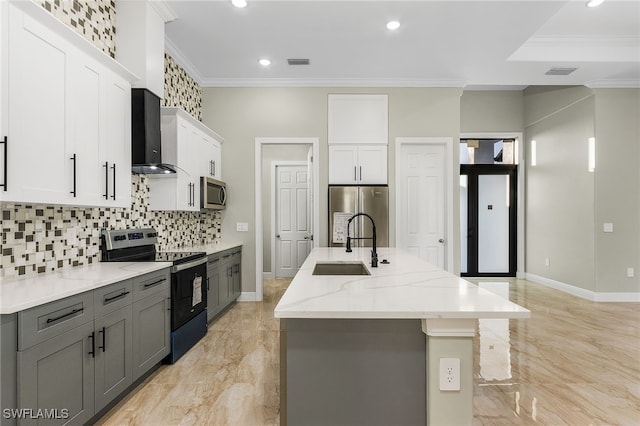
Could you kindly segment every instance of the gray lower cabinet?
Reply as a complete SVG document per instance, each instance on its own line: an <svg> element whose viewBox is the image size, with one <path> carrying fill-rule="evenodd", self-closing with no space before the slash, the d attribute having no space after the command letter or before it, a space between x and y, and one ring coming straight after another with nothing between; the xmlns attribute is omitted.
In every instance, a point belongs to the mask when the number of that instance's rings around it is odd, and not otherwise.
<svg viewBox="0 0 640 426"><path fill-rule="evenodd" d="M167 292L155 293L138 301L133 304L133 380L136 380L156 364L166 357L170 351L170 315L168 293L168 285Z"/></svg>
<svg viewBox="0 0 640 426"><path fill-rule="evenodd" d="M208 288L207 304L208 315L207 315L209 323L221 312L237 299L241 292L241 247L237 247L214 254L209 255L207 266Z"/></svg>
<svg viewBox="0 0 640 426"><path fill-rule="evenodd" d="M219 294L221 263L221 259L218 254L208 256L207 265L207 321L211 322L216 315L221 311L221 307Z"/></svg>
<svg viewBox="0 0 640 426"><path fill-rule="evenodd" d="M111 401L132 384L132 308L130 305L95 320L95 412L99 412L103 408Z"/></svg>
<svg viewBox="0 0 640 426"><path fill-rule="evenodd" d="M19 420L19 424L67 425L84 424L94 415L94 359L91 353L95 351L94 330L92 321L18 353L18 408L33 410L33 415ZM58 419L38 417L36 413L38 409L56 410Z"/></svg>
<svg viewBox="0 0 640 426"><path fill-rule="evenodd" d="M0 421L2 425L77 425L85 424L167 355L170 351L169 271L166 269L19 312L15 314L0 316L2 381L0 395L3 409L18 409L13 416L7 416L4 410Z"/></svg>

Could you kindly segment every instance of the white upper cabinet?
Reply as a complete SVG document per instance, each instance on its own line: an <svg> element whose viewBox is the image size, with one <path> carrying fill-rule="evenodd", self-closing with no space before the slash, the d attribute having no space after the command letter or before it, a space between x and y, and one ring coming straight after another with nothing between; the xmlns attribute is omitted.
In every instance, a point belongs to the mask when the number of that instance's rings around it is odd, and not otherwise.
<svg viewBox="0 0 640 426"><path fill-rule="evenodd" d="M217 134L214 136L208 133L200 133L200 151L201 155L199 157L200 161L201 173L202 176L210 177L218 180L222 180L221 149L221 143L222 139Z"/></svg>
<svg viewBox="0 0 640 426"><path fill-rule="evenodd" d="M328 144L388 144L388 95L382 94L329 94L328 99Z"/></svg>
<svg viewBox="0 0 640 426"><path fill-rule="evenodd" d="M117 31L115 35L116 48L116 59L138 76L139 80L133 83L133 88L146 88L162 99L164 98L164 45L165 33L164 29L165 19L153 3L148 1L116 1L116 9Z"/></svg>
<svg viewBox="0 0 640 426"><path fill-rule="evenodd" d="M130 82L136 77L33 2L1 2L2 34L1 92L7 95L2 97L0 137L8 139L0 151L3 155L0 176L7 176L0 192L0 200L13 202L91 206L125 207L130 205L130 139Z"/></svg>
<svg viewBox="0 0 640 426"><path fill-rule="evenodd" d="M162 153L164 162L175 165L177 170L177 174L165 175L150 175L150 210L200 211L200 177L213 177L221 180L221 169L220 144L224 141L218 135L180 108L161 108Z"/></svg>
<svg viewBox="0 0 640 426"><path fill-rule="evenodd" d="M329 146L329 184L387 184L387 145L345 145L339 144Z"/></svg>

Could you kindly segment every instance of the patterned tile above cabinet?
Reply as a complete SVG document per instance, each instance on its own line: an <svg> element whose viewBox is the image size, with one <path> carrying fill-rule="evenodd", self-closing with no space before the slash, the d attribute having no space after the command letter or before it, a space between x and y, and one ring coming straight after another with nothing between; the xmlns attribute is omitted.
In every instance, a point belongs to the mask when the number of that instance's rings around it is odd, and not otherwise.
<svg viewBox="0 0 640 426"><path fill-rule="evenodd" d="M1 257L0 276L31 275L51 271L62 268L86 265L100 260L100 232L102 228L119 229L130 227L155 227L159 234L158 250L169 250L214 242L219 237L221 222L220 212L207 211L203 212L152 212L148 210L149 188L148 176L142 175L133 175L132 184L132 208L76 208L64 206L22 205L1 202L2 222L0 246Z"/></svg>
<svg viewBox="0 0 640 426"><path fill-rule="evenodd" d="M68 0L34 0L34 1L84 37L97 47L115 59L116 51L116 47L114 37L116 29L115 25L116 13L116 9L115 0L70 1Z"/></svg>

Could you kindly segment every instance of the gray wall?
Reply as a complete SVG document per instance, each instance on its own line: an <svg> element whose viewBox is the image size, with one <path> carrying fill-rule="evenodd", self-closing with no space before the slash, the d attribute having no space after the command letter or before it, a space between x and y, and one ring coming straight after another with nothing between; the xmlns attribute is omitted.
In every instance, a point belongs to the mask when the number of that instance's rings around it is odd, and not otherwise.
<svg viewBox="0 0 640 426"><path fill-rule="evenodd" d="M332 93L385 93L389 95L389 142L390 240L395 242L395 160L394 149L396 137L417 137L421 136L450 137L457 141L460 130L460 97L462 90L457 88L220 88L206 88L203 92L203 122L225 138L222 150L225 165L223 175L229 189L228 206L225 212L222 228L222 239L243 242L243 292L255 291L255 258L256 254L254 220L255 212L254 189L255 175L254 169L255 137L318 137L320 141L319 165L320 169L320 197L318 204L320 215L320 234L317 240L320 246L327 246L327 176L328 172L327 153L327 94ZM452 238L456 255L455 270L459 271L459 236L457 232ZM251 225L248 233L236 233L235 222L247 222ZM458 178L458 146L454 143L454 183ZM459 217L459 200L456 192L453 198L455 204L451 217Z"/></svg>
<svg viewBox="0 0 640 426"><path fill-rule="evenodd" d="M583 87L572 88L542 89L527 89L524 93L525 116L527 156L531 140L537 140L537 166L533 167L527 162L526 209L526 272L595 292L595 260L593 226L594 222L594 173L589 172L587 166L587 140L594 135L594 100L589 90ZM545 259L549 259L550 265L546 266Z"/></svg>
<svg viewBox="0 0 640 426"><path fill-rule="evenodd" d="M516 132L520 133L524 131L523 118L523 93L521 90L515 91L470 91L464 90L461 100L461 133L484 132Z"/></svg>
<svg viewBox="0 0 640 426"><path fill-rule="evenodd" d="M640 153L640 89L595 89L596 168L595 177L595 200L596 290L600 292L640 292L640 287L640 169L639 165ZM606 221L614 224L614 233L603 233L603 225ZM626 271L629 266L635 268L635 277L627 278Z"/></svg>

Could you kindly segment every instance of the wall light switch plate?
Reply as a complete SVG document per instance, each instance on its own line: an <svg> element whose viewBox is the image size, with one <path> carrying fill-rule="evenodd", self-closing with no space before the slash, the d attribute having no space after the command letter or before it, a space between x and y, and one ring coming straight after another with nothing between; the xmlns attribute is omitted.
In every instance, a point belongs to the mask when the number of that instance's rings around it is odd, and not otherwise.
<svg viewBox="0 0 640 426"><path fill-rule="evenodd" d="M248 223L241 222L237 222L239 223L236 223L236 228L237 232L248 232L249 228L248 227Z"/></svg>
<svg viewBox="0 0 640 426"><path fill-rule="evenodd" d="M613 231L613 223L604 223L603 226L603 232L608 233L612 233Z"/></svg>
<svg viewBox="0 0 640 426"><path fill-rule="evenodd" d="M439 373L440 391L460 391L460 358L439 358Z"/></svg>
<svg viewBox="0 0 640 426"><path fill-rule="evenodd" d="M633 267L628 267L627 270L627 277L631 278L634 277L635 274L634 269Z"/></svg>

